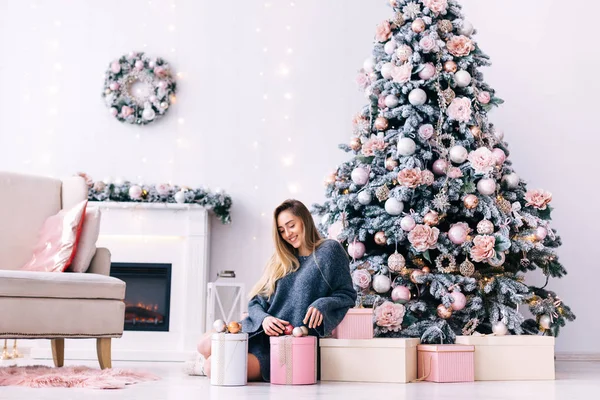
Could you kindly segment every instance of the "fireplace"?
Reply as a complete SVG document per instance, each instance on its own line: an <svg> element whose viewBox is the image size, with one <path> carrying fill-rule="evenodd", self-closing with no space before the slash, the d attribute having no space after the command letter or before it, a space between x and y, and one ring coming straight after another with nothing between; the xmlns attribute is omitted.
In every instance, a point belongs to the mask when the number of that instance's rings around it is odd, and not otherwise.
<svg viewBox="0 0 600 400"><path fill-rule="evenodd" d="M171 264L153 263L119 263L113 262L111 266L110 275L120 279L126 282L126 288L125 301L126 305L124 327L125 331L169 331L170 300L171 282Z"/></svg>

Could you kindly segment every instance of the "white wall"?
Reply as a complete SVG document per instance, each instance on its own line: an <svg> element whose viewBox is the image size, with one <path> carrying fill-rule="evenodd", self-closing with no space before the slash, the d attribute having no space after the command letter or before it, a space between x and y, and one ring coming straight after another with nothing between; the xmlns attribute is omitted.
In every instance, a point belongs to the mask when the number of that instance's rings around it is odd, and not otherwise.
<svg viewBox="0 0 600 400"><path fill-rule="evenodd" d="M211 278L221 269L235 269L241 279L251 286L271 251L270 215L275 205L292 195L309 204L323 200L323 177L346 157L336 145L349 139L351 117L365 101L354 85L354 75L370 52L374 26L391 12L384 0L298 0L294 2L275 0L200 1L188 0L142 0L90 2L59 0L0 0L0 169L63 176L82 170L99 179L109 176L153 183L169 181L179 184L222 187L234 197L233 224L224 227L213 219L212 237ZM596 95L600 88L593 71L600 60L595 42L596 28L580 14L571 14L560 1L464 0L464 11L480 32L476 38L495 64L486 70L486 78L507 102L491 116L505 131L517 172L534 186L553 191L554 223L565 241L559 255L571 274L550 284L576 312L579 319L568 326L558 340L558 352L600 352L600 343L595 340L600 327L597 304L584 302L584 296L593 299L594 279L600 277L593 263L592 224L596 222L593 205L600 192L592 180L597 168L598 130L596 123ZM100 97L105 67L113 59L134 49L165 58L180 72L178 102L163 120L143 128L120 124L111 118ZM580 2L567 8L584 10L586 15L596 15L600 10L598 2ZM283 64L290 70L287 76L280 74ZM288 167L282 163L287 156L294 160Z"/></svg>

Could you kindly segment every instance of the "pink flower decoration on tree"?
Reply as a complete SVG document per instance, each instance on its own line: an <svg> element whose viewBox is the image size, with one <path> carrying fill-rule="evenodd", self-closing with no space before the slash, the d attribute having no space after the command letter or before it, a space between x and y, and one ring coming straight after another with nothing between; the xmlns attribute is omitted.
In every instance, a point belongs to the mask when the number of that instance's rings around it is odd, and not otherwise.
<svg viewBox="0 0 600 400"><path fill-rule="evenodd" d="M371 274L367 271L363 269L356 269L352 274L352 278L354 285L362 289L366 289L369 288L372 278L371 279Z"/></svg>
<svg viewBox="0 0 600 400"><path fill-rule="evenodd" d="M383 21L377 26L376 31L375 38L380 42L385 42L391 38L392 34L391 26L389 22L390 21Z"/></svg>
<svg viewBox="0 0 600 400"><path fill-rule="evenodd" d="M361 72L357 75L356 80L356 82L360 89L364 89L369 85L370 81L368 75L363 72Z"/></svg>
<svg viewBox="0 0 600 400"><path fill-rule="evenodd" d="M405 305L393 303L389 301L385 301L384 303L379 306L375 308L375 316L376 324L382 328L385 332L389 331L393 331L398 332L401 328L401 326L406 310L404 306Z"/></svg>
<svg viewBox="0 0 600 400"><path fill-rule="evenodd" d="M447 175L449 178L456 179L464 176L460 168L456 167L450 167L447 172Z"/></svg>
<svg viewBox="0 0 600 400"><path fill-rule="evenodd" d="M418 167L413 169L404 169L399 172L397 178L399 183L403 186L410 188L415 188L421 184L422 174L421 176L421 171Z"/></svg>
<svg viewBox="0 0 600 400"><path fill-rule="evenodd" d="M534 190L530 190L526 192L525 197L526 202L526 206L531 206L537 209L544 210L546 209L547 205L551 202L552 198L552 194L550 192L540 189L536 189Z"/></svg>
<svg viewBox="0 0 600 400"><path fill-rule="evenodd" d="M477 97L478 101L483 104L487 104L491 101L491 97L490 93L486 91L483 91L479 93Z"/></svg>
<svg viewBox="0 0 600 400"><path fill-rule="evenodd" d="M423 52L424 53L428 53L435 50L437 46L436 40L431 37L431 36L427 35L422 38L419 42L419 44Z"/></svg>
<svg viewBox="0 0 600 400"><path fill-rule="evenodd" d="M423 170L421 173L421 183L425 185L429 186L433 184L435 180L435 177L432 171L428 170Z"/></svg>
<svg viewBox="0 0 600 400"><path fill-rule="evenodd" d="M468 157L471 166L477 174L483 174L491 172L496 164L496 158L492 152L487 147L481 147L471 152Z"/></svg>
<svg viewBox="0 0 600 400"><path fill-rule="evenodd" d="M408 238L411 244L416 250L420 252L424 252L430 249L436 248L439 234L439 230L438 228L420 224L410 231Z"/></svg>
<svg viewBox="0 0 600 400"><path fill-rule="evenodd" d="M156 189L157 193L161 196L165 196L169 194L171 189L170 185L165 183L161 184L156 185Z"/></svg>
<svg viewBox="0 0 600 400"><path fill-rule="evenodd" d="M473 261L478 262L482 262L491 258L495 257L496 253L495 248L495 236L477 235L473 240L473 246L471 249L470 254Z"/></svg>
<svg viewBox="0 0 600 400"><path fill-rule="evenodd" d="M430 124L426 124L421 126L420 125L418 132L419 135L422 139L427 140L431 138L433 136L435 132L434 127Z"/></svg>
<svg viewBox="0 0 600 400"><path fill-rule="evenodd" d="M459 36L453 36L447 43L447 48L450 53L455 56L460 57L466 56L470 54L475 48L473 42L466 36L461 35Z"/></svg>
<svg viewBox="0 0 600 400"><path fill-rule="evenodd" d="M447 9L448 5L448 1L446 0L423 0L423 4L428 8L435 14L438 15L436 14L444 13Z"/></svg>
<svg viewBox="0 0 600 400"><path fill-rule="evenodd" d="M470 99L465 97L456 97L452 102L447 110L448 117L459 122L468 122L471 118L472 112Z"/></svg>
<svg viewBox="0 0 600 400"><path fill-rule="evenodd" d="M362 149L361 151L363 155L368 156L373 156L376 150L380 151L385 149L387 145L384 140L384 139L374 135L373 135L362 145Z"/></svg>
<svg viewBox="0 0 600 400"><path fill-rule="evenodd" d="M413 66L409 63L404 63L402 66L394 68L391 75L392 75L393 81L399 83L405 83L409 81L410 81L412 73Z"/></svg>

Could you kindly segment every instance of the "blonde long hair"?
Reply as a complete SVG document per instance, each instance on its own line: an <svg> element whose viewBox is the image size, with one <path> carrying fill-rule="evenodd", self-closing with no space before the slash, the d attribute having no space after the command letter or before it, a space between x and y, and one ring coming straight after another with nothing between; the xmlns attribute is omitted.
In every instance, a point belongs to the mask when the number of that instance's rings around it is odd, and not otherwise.
<svg viewBox="0 0 600 400"><path fill-rule="evenodd" d="M309 211L303 203L294 199L287 199L274 210L273 219L273 226L272 233L275 245L275 251L269 260L260 279L252 289L249 295L250 298L259 295L269 298L274 293L276 282L280 279L289 274L296 271L300 265L296 256L298 251L283 239L278 229L277 219L282 211L289 211L295 216L300 218L302 222L304 230L304 241L307 248L312 252L320 245L323 241L315 225L312 217Z"/></svg>

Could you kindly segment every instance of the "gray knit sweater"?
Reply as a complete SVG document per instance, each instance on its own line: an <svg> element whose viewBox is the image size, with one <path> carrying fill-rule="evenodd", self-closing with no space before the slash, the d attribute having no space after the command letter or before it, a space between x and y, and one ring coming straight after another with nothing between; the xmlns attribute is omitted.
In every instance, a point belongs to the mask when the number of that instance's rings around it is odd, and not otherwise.
<svg viewBox="0 0 600 400"><path fill-rule="evenodd" d="M309 256L299 256L300 266L298 270L280 279L276 284L275 291L269 300L261 296L256 296L250 300L248 307L248 317L242 321L242 330L252 335L262 332L262 323L265 317L270 315L290 322L294 326L301 326L309 306L316 307L323 315L323 324L315 330L319 336L329 336L331 332L343 319L349 308L354 306L357 295L354 289L349 269L349 259L342 245L334 240L326 240Z"/></svg>

